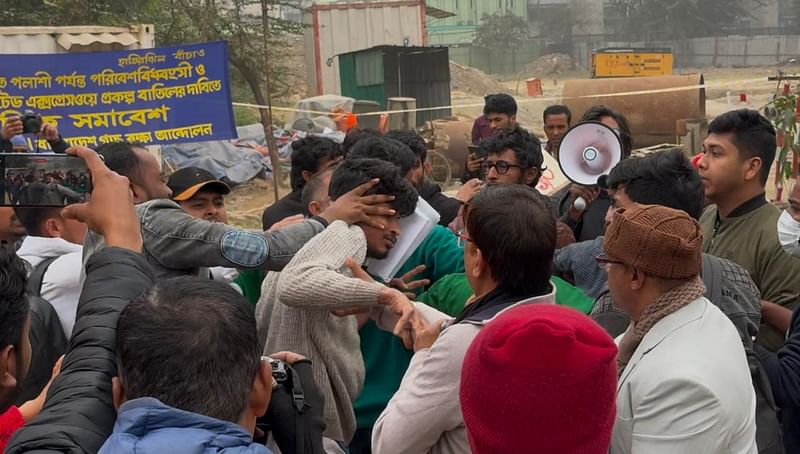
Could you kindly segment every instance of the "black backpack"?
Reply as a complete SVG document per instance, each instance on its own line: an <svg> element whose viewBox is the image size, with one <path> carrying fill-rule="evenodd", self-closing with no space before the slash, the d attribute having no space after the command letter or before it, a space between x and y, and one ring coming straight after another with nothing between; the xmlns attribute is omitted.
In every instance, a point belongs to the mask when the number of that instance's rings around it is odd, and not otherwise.
<svg viewBox="0 0 800 454"><path fill-rule="evenodd" d="M27 287L28 295L32 296L41 297L41 289L43 284L44 276L49 267L59 257L57 256L46 258L37 264L33 269L28 278Z"/></svg>
<svg viewBox="0 0 800 454"><path fill-rule="evenodd" d="M769 380L757 354L750 346L743 345L746 355L756 398L756 442L759 454L785 454L781 426L776 405ZM722 285L722 274L717 261L703 259L703 280L706 286L706 295L710 301L721 301L724 297Z"/></svg>

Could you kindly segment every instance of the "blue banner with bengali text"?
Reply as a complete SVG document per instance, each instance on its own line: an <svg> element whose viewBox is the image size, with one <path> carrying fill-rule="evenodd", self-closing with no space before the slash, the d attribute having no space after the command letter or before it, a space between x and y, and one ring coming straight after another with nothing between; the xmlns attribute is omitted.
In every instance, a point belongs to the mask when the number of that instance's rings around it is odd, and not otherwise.
<svg viewBox="0 0 800 454"><path fill-rule="evenodd" d="M5 122L7 117L31 111L42 116L43 121L57 126L59 132L71 145L94 146L116 141L140 142L146 144L164 144L229 139L237 137L231 101L227 42L219 41L130 51L62 54L0 54L0 121ZM39 147L43 149L50 146L43 140L39 140Z"/></svg>

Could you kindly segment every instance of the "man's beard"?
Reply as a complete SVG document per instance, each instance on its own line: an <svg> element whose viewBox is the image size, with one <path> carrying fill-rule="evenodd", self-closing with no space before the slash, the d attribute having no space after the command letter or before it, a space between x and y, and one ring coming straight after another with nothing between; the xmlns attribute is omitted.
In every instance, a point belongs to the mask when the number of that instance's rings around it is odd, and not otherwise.
<svg viewBox="0 0 800 454"><path fill-rule="evenodd" d="M499 180L493 181L486 181L486 185L489 186L498 186L514 184L526 184L525 177L525 175L521 175L518 179L517 181L508 183L503 182Z"/></svg>
<svg viewBox="0 0 800 454"><path fill-rule="evenodd" d="M381 260L386 258L389 254L391 251L391 249L387 249L384 253L384 251L376 251L368 247L366 255L369 258L377 260Z"/></svg>
<svg viewBox="0 0 800 454"><path fill-rule="evenodd" d="M373 259L380 260L385 259L390 253L393 249L394 246L396 246L398 238L393 236L393 247L388 247L381 251L376 250L367 245L367 252L366 256ZM389 239L384 237L383 239Z"/></svg>

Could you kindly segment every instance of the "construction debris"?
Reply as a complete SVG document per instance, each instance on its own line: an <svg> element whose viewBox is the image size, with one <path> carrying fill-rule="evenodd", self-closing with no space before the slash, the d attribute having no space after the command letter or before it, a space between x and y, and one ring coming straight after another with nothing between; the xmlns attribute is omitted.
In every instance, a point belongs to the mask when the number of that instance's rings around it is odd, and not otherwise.
<svg viewBox="0 0 800 454"><path fill-rule="evenodd" d="M538 58L531 64L527 68L527 73L540 77L548 75L559 74L574 69L572 58L569 55L555 53L542 56Z"/></svg>
<svg viewBox="0 0 800 454"><path fill-rule="evenodd" d="M451 82L451 90L474 95L484 96L489 94L502 93L512 93L509 89L505 87L495 79L481 71L475 68L459 64L452 61L450 62Z"/></svg>

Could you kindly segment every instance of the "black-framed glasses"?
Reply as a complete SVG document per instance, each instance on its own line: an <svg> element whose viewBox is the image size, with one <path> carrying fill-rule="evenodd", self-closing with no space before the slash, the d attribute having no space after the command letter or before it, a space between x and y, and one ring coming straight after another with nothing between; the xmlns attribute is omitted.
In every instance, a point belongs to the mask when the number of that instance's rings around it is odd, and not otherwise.
<svg viewBox="0 0 800 454"><path fill-rule="evenodd" d="M480 170L482 174L486 175L491 168L495 168L497 174L503 175L507 173L511 168L521 168L521 166L509 163L505 161L500 160L495 162L484 160L481 164Z"/></svg>
<svg viewBox="0 0 800 454"><path fill-rule="evenodd" d="M612 259L606 256L596 256L595 260L599 267L603 268L601 269L606 269L608 265L613 264L624 264L626 263L618 260L616 260Z"/></svg>

